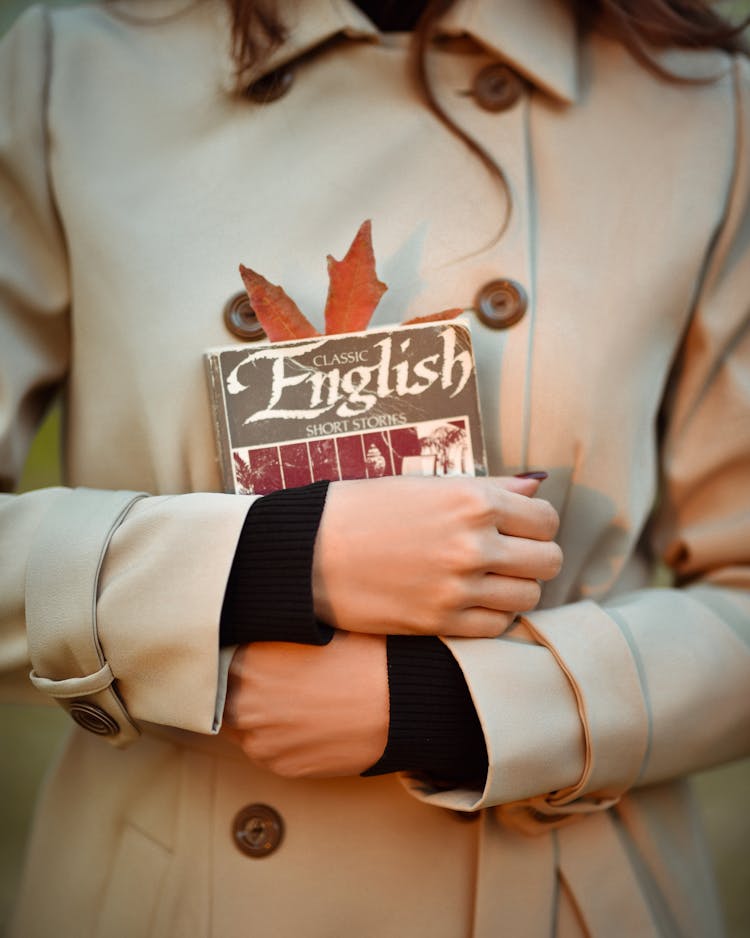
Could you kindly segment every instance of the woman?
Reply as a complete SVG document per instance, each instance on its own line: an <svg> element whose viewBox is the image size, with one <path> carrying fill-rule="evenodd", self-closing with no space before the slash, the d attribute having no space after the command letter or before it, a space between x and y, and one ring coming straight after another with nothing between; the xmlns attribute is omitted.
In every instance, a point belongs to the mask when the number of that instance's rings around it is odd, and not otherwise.
<svg viewBox="0 0 750 938"><path fill-rule="evenodd" d="M13 479L50 389L66 382L66 476L73 487L4 498L0 520L4 664L10 680L30 667L36 688L60 701L78 724L42 798L12 935L432 935L711 935L721 928L684 775L748 751L748 486L748 63L700 5L649 4L650 19L611 4L580 36L572 4L477 0L431 7L417 34L433 107L411 77L409 19L390 32L346 0L280 4L246 35L246 4L125 1L52 14L31 10L12 31L1 50L3 187L8 234L3 252L2 412L4 472ZM380 275L391 286L378 312L385 323L455 305L478 311L473 331L492 480L367 480L258 499L220 494L201 353L230 340L223 312L242 260L283 285L312 319L325 294L323 253L340 253L365 217L372 217ZM650 589L652 556L667 560L681 588ZM536 480L509 478L532 468L549 473L538 498ZM236 59L226 51L235 14ZM289 615L271 598L289 592ZM236 94L237 57L245 94Z"/></svg>

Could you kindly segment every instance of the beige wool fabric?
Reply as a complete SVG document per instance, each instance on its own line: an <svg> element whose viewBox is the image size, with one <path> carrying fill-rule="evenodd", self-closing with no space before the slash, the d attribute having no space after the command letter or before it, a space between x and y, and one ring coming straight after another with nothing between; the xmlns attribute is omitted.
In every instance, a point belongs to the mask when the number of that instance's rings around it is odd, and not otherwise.
<svg viewBox="0 0 750 938"><path fill-rule="evenodd" d="M505 169L513 198L508 229L496 240L509 206L484 167L421 103L407 74L408 36L382 36L348 0L283 4L291 36L262 69L297 64L289 93L264 106L234 94L223 2L127 1L25 14L0 45L0 460L9 486L17 476L47 394L64 386L66 487L0 500L0 664L8 684L29 685L69 707L72 700L98 706L120 729L109 741L76 727L42 798L13 929L13 938L245 938L249 935L486 938L490 936L714 936L722 930L685 775L750 750L750 339L750 72L747 61L712 52L661 52L660 61L677 74L716 79L691 85L659 81L607 37L580 39L556 0L460 0L442 22L427 62L440 105ZM221 489L201 353L229 341L221 310L239 284L241 260L283 285L318 326L325 296L325 253L340 256L364 218L372 218L379 274L389 285L375 323L390 323L456 305L472 311L485 284L507 277L524 286L530 306L518 324L495 330L471 316L491 472L548 469L542 493L561 513L562 574L544 588L541 607L498 640L449 640L485 729L490 765L485 791L442 788L414 778L285 781L257 768L219 734L228 653L218 654L218 621L229 567L249 502ZM285 820L285 840L263 860L245 856L231 843L232 818L249 803L267 803ZM478 70L500 60L525 80L523 95L503 112L486 111L471 90ZM650 589L651 556L665 557L683 588Z"/></svg>

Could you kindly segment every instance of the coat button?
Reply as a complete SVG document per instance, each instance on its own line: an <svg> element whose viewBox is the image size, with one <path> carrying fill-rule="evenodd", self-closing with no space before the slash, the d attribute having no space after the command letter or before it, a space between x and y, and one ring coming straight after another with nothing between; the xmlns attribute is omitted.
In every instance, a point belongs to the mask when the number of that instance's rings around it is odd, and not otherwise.
<svg viewBox="0 0 750 938"><path fill-rule="evenodd" d="M265 331L259 322L247 296L246 292L239 292L230 298L225 305L223 313L224 321L227 328L232 334L245 341L257 341L265 338Z"/></svg>
<svg viewBox="0 0 750 938"><path fill-rule="evenodd" d="M527 297L525 291L521 285L511 279L499 279L490 282L481 288L475 301L477 315L482 322L491 328L500 329L508 328L518 322L523 316L527 308Z"/></svg>
<svg viewBox="0 0 750 938"><path fill-rule="evenodd" d="M84 729L97 735L106 736L116 736L120 731L120 727L113 717L101 708L95 705L75 700L70 706L68 711L73 720Z"/></svg>
<svg viewBox="0 0 750 938"><path fill-rule="evenodd" d="M524 82L512 69L503 64L495 63L484 67L476 75L473 85L473 94L479 106L488 111L499 112L510 109L523 94Z"/></svg>
<svg viewBox="0 0 750 938"><path fill-rule="evenodd" d="M280 844L284 834L284 826L281 816L270 806L263 804L252 804L240 810L234 818L232 829L234 842L240 851L253 858L262 858L268 856L274 852Z"/></svg>
<svg viewBox="0 0 750 938"><path fill-rule="evenodd" d="M294 83L294 69L290 66L284 65L262 76L248 86L244 92L244 96L255 103L263 105L271 103L286 95Z"/></svg>

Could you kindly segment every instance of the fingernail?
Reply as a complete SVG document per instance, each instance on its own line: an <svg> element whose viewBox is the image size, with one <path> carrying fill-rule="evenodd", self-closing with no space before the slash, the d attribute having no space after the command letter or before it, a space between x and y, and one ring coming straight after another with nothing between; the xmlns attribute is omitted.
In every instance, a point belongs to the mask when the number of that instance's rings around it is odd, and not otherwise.
<svg viewBox="0 0 750 938"><path fill-rule="evenodd" d="M522 479L532 479L536 480L543 481L548 478L548 473L545 471L528 471L530 472L518 473L514 477Z"/></svg>

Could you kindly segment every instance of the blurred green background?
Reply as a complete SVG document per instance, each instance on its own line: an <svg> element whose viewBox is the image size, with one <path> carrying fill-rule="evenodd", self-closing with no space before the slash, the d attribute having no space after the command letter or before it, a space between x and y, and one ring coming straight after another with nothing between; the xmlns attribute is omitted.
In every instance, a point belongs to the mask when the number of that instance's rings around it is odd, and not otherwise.
<svg viewBox="0 0 750 938"><path fill-rule="evenodd" d="M3 930L18 883L24 843L30 826L34 802L46 770L62 743L68 724L66 715L53 705L0 703L0 898L0 932ZM695 778L695 787L712 854L731 938L749 938L750 927L750 760L699 774ZM25 491L59 483L60 419L59 408L54 407L43 425L31 451L20 488ZM1 35L31 0L0 0L0 31ZM750 14L750 0L719 4L734 14L742 16ZM70 5L77 0L45 0L51 5Z"/></svg>

